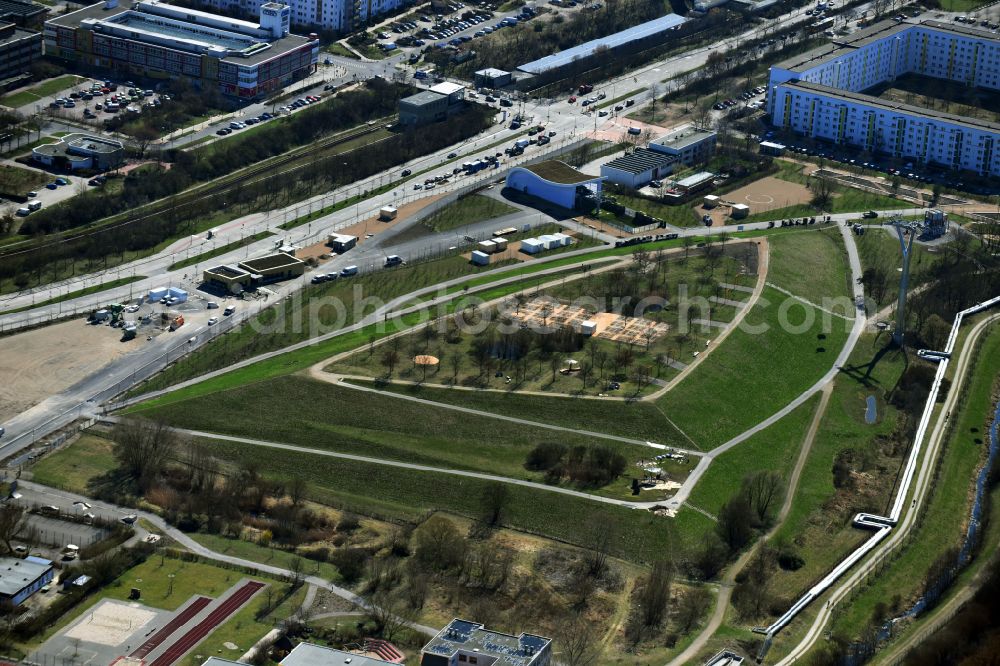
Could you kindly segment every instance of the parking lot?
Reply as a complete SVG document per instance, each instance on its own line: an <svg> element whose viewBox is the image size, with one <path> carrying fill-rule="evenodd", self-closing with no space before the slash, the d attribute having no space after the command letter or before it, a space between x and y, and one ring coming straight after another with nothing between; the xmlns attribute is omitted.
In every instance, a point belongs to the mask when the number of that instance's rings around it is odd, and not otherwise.
<svg viewBox="0 0 1000 666"><path fill-rule="evenodd" d="M121 84L109 80L88 80L68 93L64 93L47 102L47 107L52 115L90 124L102 128L104 120L119 114L141 114L143 109L157 107L168 103L172 100L168 93L161 93L149 88L143 89L130 80Z"/></svg>
<svg viewBox="0 0 1000 666"><path fill-rule="evenodd" d="M418 15L415 20L402 20L391 24L376 35L379 39L378 47L385 51L394 51L398 49L422 49L426 47L455 50L463 45L502 29L536 18L537 10L532 5L525 5L518 13L498 18L494 11L494 5L485 4L477 8L467 8L464 3L456 2L449 5L452 15L425 13ZM417 61L418 57L415 52L411 57L411 63Z"/></svg>
<svg viewBox="0 0 1000 666"><path fill-rule="evenodd" d="M27 518L28 524L33 532L33 537L29 540L37 544L47 545L58 550L69 544L81 547L97 542L103 537L104 530L95 526L72 522L35 514L29 514ZM78 515L86 514L86 509L81 507ZM52 553L53 557L58 553Z"/></svg>

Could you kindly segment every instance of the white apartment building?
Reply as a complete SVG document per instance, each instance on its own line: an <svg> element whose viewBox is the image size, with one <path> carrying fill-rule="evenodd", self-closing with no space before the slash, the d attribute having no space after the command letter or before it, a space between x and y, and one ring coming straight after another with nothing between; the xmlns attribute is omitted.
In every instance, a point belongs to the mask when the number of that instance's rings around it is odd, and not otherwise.
<svg viewBox="0 0 1000 666"><path fill-rule="evenodd" d="M408 4L412 4L412 0L282 0L291 8L291 21L293 25L342 32L350 32L362 27L369 18L374 18ZM272 0L201 0L202 4L219 10L241 12L257 16L260 6Z"/></svg>
<svg viewBox="0 0 1000 666"><path fill-rule="evenodd" d="M913 23L887 21L771 68L767 106L774 125L816 138L859 146L868 150L977 173L1000 175L1000 154L993 149L1000 139L1000 124L884 100L858 92L908 73L949 80L983 88L1000 89L1000 39L990 32L934 21Z"/></svg>

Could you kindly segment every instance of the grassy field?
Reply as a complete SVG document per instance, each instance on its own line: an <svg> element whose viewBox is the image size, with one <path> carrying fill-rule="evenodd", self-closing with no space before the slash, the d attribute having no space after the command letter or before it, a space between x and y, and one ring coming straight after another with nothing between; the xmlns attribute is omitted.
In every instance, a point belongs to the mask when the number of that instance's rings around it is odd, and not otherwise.
<svg viewBox="0 0 1000 666"><path fill-rule="evenodd" d="M89 494L89 481L105 473L116 465L112 452L112 443L105 438L84 433L72 444L42 458L30 468L32 480L42 484L81 494Z"/></svg>
<svg viewBox="0 0 1000 666"><path fill-rule="evenodd" d="M256 460L267 474L279 480L287 480L294 476L305 478L309 482L311 500L363 514L390 519L414 520L425 516L427 511L437 509L449 511L463 516L478 517L478 500L488 482L474 479L345 460L337 460L317 455L274 456L270 451L223 441L209 443L214 456L236 462ZM593 537L595 526L603 526L616 532L611 547L614 555L633 562L650 562L674 547L672 522L649 513L531 488L510 486L510 501L503 522L508 526L587 547Z"/></svg>
<svg viewBox="0 0 1000 666"><path fill-rule="evenodd" d="M244 238L196 255L187 258L171 264L167 269L171 271L198 264L209 259L222 255L260 240L273 235L271 232L263 231L248 237Z"/></svg>
<svg viewBox="0 0 1000 666"><path fill-rule="evenodd" d="M302 570L305 575L314 575L333 582L338 582L341 578L336 568L331 564L304 558L288 551L259 545L245 540L229 538L214 534L193 533L189 536L202 545L218 553L240 558L267 565L290 569L294 560L300 559L304 565Z"/></svg>
<svg viewBox="0 0 1000 666"><path fill-rule="evenodd" d="M766 288L760 300L748 313L742 325L732 332L726 340L675 389L663 396L657 403L666 415L702 449L709 449L719 445L774 413L810 386L830 369L847 336L850 322L828 316L796 300L784 313L782 303L788 298L773 288Z"/></svg>
<svg viewBox="0 0 1000 666"><path fill-rule="evenodd" d="M690 204L671 205L643 197L622 192L611 195L621 204L631 209L644 212L650 216L664 220L668 224L681 227L692 227L700 224L700 217Z"/></svg>
<svg viewBox="0 0 1000 666"><path fill-rule="evenodd" d="M121 286L144 280L146 276L139 275L121 278L104 283L93 285L30 305L10 310L5 310L4 313L8 314L25 311L44 306L66 301L111 289Z"/></svg>
<svg viewBox="0 0 1000 666"><path fill-rule="evenodd" d="M0 105L16 108L35 102L46 96L50 96L74 86L83 80L82 76L66 75L47 80L29 88L0 97Z"/></svg>
<svg viewBox="0 0 1000 666"><path fill-rule="evenodd" d="M332 54L350 58L357 60L358 59L358 55L338 42L335 42L326 47L326 51Z"/></svg>
<svg viewBox="0 0 1000 666"><path fill-rule="evenodd" d="M423 220L421 224L438 232L448 230L482 221L491 219L518 212L518 209L494 198L478 194L473 194L461 198L430 215Z"/></svg>
<svg viewBox="0 0 1000 666"><path fill-rule="evenodd" d="M768 282L791 292L815 304L824 305L824 299L847 299L848 308L845 314L852 315L854 308L851 296L849 268L846 251L839 230L831 227L813 232L792 232L774 235L770 240L771 267L767 276ZM843 309L833 310L844 313Z"/></svg>
<svg viewBox="0 0 1000 666"><path fill-rule="evenodd" d="M901 555L884 571L851 603L846 612L837 615L834 627L856 636L866 626L876 603L889 600L898 594L904 601L913 599L920 591L927 572L936 558L950 547L958 545L967 528L971 506L970 489L986 454L987 429L993 414L996 396L997 379L1000 375L1000 326L994 325L977 354L977 365L969 378L967 395L961 402L960 411L942 452L933 492L918 528Z"/></svg>
<svg viewBox="0 0 1000 666"><path fill-rule="evenodd" d="M10 165L1 165L0 170L0 192L16 195L25 195L29 191L37 189L49 181L51 177L41 172Z"/></svg>
<svg viewBox="0 0 1000 666"><path fill-rule="evenodd" d="M888 437L896 427L899 411L887 400L907 365L901 351L884 349L888 337L862 336L835 384L827 410L821 422L811 454L805 465L791 511L785 523L775 536L775 542L796 543L805 565L796 571L779 571L774 580L775 587L788 592L796 591L812 582L866 535L850 526L852 506L832 506L831 502L837 495L832 472L835 459L840 451L850 448L873 455L879 439ZM868 396L876 397L876 423L865 423L866 400ZM876 473L888 476L890 483L894 468ZM864 510L884 510L882 506L865 506ZM856 496L863 503L870 501L857 492Z"/></svg>
<svg viewBox="0 0 1000 666"><path fill-rule="evenodd" d="M786 481L793 467L819 400L819 396L814 396L782 419L728 451L715 458L690 495L689 502L701 509L716 515L723 504L739 490L740 483L744 476L760 470L771 470L779 472Z"/></svg>
<svg viewBox="0 0 1000 666"><path fill-rule="evenodd" d="M515 424L470 416L454 410L435 408L387 395L382 397L300 376L287 376L141 412L145 416L161 419L174 426L315 448L452 469L477 471L542 482L544 474L524 469L523 464L528 452L540 441L560 441L568 445L592 443L590 438L573 434L531 430ZM643 448L610 441L602 443L636 459L648 451ZM268 404L268 409L255 414L247 413L244 406L249 404ZM295 414L291 419L274 419L273 413ZM262 448L262 455L269 457L274 453Z"/></svg>
<svg viewBox="0 0 1000 666"><path fill-rule="evenodd" d="M545 397L522 395L514 393L493 393L453 390L446 388L394 385L380 386L383 391L413 396L453 405L562 426L685 447L689 445L652 402L597 401L568 397Z"/></svg>

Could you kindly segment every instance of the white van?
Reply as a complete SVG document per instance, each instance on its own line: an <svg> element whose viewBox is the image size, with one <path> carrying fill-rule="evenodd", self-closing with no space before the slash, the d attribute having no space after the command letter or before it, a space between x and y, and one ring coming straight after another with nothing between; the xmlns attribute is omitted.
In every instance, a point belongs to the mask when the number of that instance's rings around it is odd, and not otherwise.
<svg viewBox="0 0 1000 666"><path fill-rule="evenodd" d="M41 201L37 200L33 200L28 203L27 206L28 209L33 212L41 209L42 205Z"/></svg>
<svg viewBox="0 0 1000 666"><path fill-rule="evenodd" d="M341 273L340 273L342 277L346 277L350 276L357 275L359 270L357 265L352 265L346 267L342 269Z"/></svg>
<svg viewBox="0 0 1000 666"><path fill-rule="evenodd" d="M17 209L16 214L19 216L27 216L31 214L31 210L26 207L22 207Z"/></svg>

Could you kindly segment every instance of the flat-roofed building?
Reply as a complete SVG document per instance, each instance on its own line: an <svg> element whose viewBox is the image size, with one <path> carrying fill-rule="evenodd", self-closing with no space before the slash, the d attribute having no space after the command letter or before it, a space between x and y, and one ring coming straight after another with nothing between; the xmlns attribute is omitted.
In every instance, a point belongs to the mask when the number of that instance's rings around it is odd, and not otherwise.
<svg viewBox="0 0 1000 666"><path fill-rule="evenodd" d="M607 180L630 188L637 189L673 173L678 160L676 156L662 153L647 149L639 148L632 152L617 158L601 166L601 175Z"/></svg>
<svg viewBox="0 0 1000 666"><path fill-rule="evenodd" d="M21 559L9 557L0 558L0 601L9 603L15 606L19 605L44 586L52 581L54 576L53 563L49 560L32 556Z"/></svg>
<svg viewBox="0 0 1000 666"><path fill-rule="evenodd" d="M203 270L203 281L207 284L220 289L228 293L239 294L253 286L253 274L236 266L228 265L220 265Z"/></svg>
<svg viewBox="0 0 1000 666"><path fill-rule="evenodd" d="M494 68L487 68L474 72L476 86L482 88L496 89L505 87L512 82L512 76L511 72Z"/></svg>
<svg viewBox="0 0 1000 666"><path fill-rule="evenodd" d="M686 124L673 129L665 135L649 143L650 150L676 157L683 165L690 166L706 163L714 154L716 145L716 132L699 128L693 124Z"/></svg>
<svg viewBox="0 0 1000 666"><path fill-rule="evenodd" d="M0 0L0 23L13 23L23 28L40 29L44 21L44 18L49 11L48 7L26 0Z"/></svg>
<svg viewBox="0 0 1000 666"><path fill-rule="evenodd" d="M482 624L460 619L454 619L424 646L421 652L421 666L546 666L551 663L551 639L537 635L525 633L516 636L486 629Z"/></svg>
<svg viewBox="0 0 1000 666"><path fill-rule="evenodd" d="M464 94L466 89L460 85L446 82L399 100L399 117L401 125L418 126L441 121L462 110L465 106Z"/></svg>
<svg viewBox="0 0 1000 666"><path fill-rule="evenodd" d="M279 662L279 666L395 666L402 662L402 654L385 641L375 640L369 640L365 643L378 643L374 646L381 651L387 646L394 654L398 655L399 661L390 661L362 654L354 653L309 643L300 643L294 647L288 655Z"/></svg>
<svg viewBox="0 0 1000 666"><path fill-rule="evenodd" d="M32 64L42 57L42 33L22 29L13 23L7 23L0 21L0 81L6 80L28 72Z"/></svg>
<svg viewBox="0 0 1000 666"><path fill-rule="evenodd" d="M312 74L318 61L319 43L317 36L304 37L290 34L288 6L271 1L260 6L260 22L245 21L175 6L156 0L143 0L119 5L118 0L108 0L52 19L45 23L45 47L47 55L85 66L162 79L185 77L197 84L215 86L223 95L253 100Z"/></svg>
<svg viewBox="0 0 1000 666"><path fill-rule="evenodd" d="M250 273L253 279L254 284L264 284L302 276L305 271L306 265L303 261L285 253L280 252L255 259L247 260L239 263L237 267Z"/></svg>
<svg viewBox="0 0 1000 666"><path fill-rule="evenodd" d="M85 169L103 171L118 167L124 160L125 151L123 142L94 135L80 134L68 134L54 143L39 145L32 150L32 159L48 166L73 170Z"/></svg>

